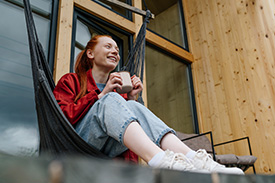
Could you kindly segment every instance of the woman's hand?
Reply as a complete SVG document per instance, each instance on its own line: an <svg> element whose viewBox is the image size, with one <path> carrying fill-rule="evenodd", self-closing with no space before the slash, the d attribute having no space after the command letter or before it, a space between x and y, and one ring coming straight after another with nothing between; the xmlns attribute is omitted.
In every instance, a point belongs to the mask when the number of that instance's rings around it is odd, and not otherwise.
<svg viewBox="0 0 275 183"><path fill-rule="evenodd" d="M134 100L136 99L136 95L140 93L143 89L143 85L140 79L140 78L135 75L134 74L131 78L132 83L133 87L133 90L127 94L128 99L130 100Z"/></svg>
<svg viewBox="0 0 275 183"><path fill-rule="evenodd" d="M103 90L98 96L99 99L105 95L106 94L113 91L113 90L117 88L122 89L122 80L120 74L116 72L109 74L109 78L104 89Z"/></svg>

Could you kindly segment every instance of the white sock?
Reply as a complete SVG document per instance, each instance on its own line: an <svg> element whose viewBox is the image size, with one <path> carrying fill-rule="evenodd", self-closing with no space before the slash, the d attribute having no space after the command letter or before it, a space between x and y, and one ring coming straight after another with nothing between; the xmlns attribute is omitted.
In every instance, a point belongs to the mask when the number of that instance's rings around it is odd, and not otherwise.
<svg viewBox="0 0 275 183"><path fill-rule="evenodd" d="M196 152L192 150L190 151L186 154L186 156L187 158L192 159L195 157L196 153Z"/></svg>
<svg viewBox="0 0 275 183"><path fill-rule="evenodd" d="M164 157L165 153L164 151L157 153L148 163L149 166L154 167L158 166L158 165L162 159Z"/></svg>

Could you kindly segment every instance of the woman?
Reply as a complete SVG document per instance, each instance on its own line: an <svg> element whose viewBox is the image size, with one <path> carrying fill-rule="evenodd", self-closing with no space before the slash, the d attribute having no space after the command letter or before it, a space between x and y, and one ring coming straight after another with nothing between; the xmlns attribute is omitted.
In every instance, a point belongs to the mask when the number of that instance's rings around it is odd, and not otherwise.
<svg viewBox="0 0 275 183"><path fill-rule="evenodd" d="M198 172L215 172L239 174L243 174L242 170L235 168L228 168L213 161L203 149L196 152L192 150L179 140L175 135L175 131L170 128L145 107L134 100L137 94L142 91L143 86L139 78L134 75L131 79L133 86L133 90L126 94L121 95L115 92L117 88L121 89L122 84L122 80L119 73L115 72L111 73L118 64L120 59L119 52L116 42L110 36L104 35L99 35L94 37L88 42L86 48L78 56L75 66L75 73L70 73L63 76L58 83L54 91L54 94L62 110L79 135L92 146L110 157L116 157L129 149L146 161L150 167L165 168Z"/></svg>

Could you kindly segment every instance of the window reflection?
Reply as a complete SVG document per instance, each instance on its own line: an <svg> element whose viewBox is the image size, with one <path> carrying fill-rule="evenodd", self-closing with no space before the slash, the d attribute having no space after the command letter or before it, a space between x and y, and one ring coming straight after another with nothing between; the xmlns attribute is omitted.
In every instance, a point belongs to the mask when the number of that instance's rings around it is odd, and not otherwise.
<svg viewBox="0 0 275 183"><path fill-rule="evenodd" d="M0 21L1 28L0 29L0 99L1 103L0 110L0 151L17 155L33 155L37 154L39 141L39 136L37 126L37 122L34 103L33 84L31 72L29 51L24 14L22 7L22 1L0 1L0 10L1 14ZM40 40L47 54L48 50L50 20L44 17L49 17L52 4L51 0L36 0L31 2L36 13L34 16L36 26Z"/></svg>

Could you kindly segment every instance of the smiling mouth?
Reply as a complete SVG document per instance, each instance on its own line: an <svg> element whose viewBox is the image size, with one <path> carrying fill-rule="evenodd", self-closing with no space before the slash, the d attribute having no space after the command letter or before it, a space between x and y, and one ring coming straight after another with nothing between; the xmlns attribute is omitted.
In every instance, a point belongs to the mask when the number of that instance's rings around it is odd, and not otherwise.
<svg viewBox="0 0 275 183"><path fill-rule="evenodd" d="M109 59L115 62L117 62L117 58L115 57L111 57L113 56L109 57L106 57Z"/></svg>

